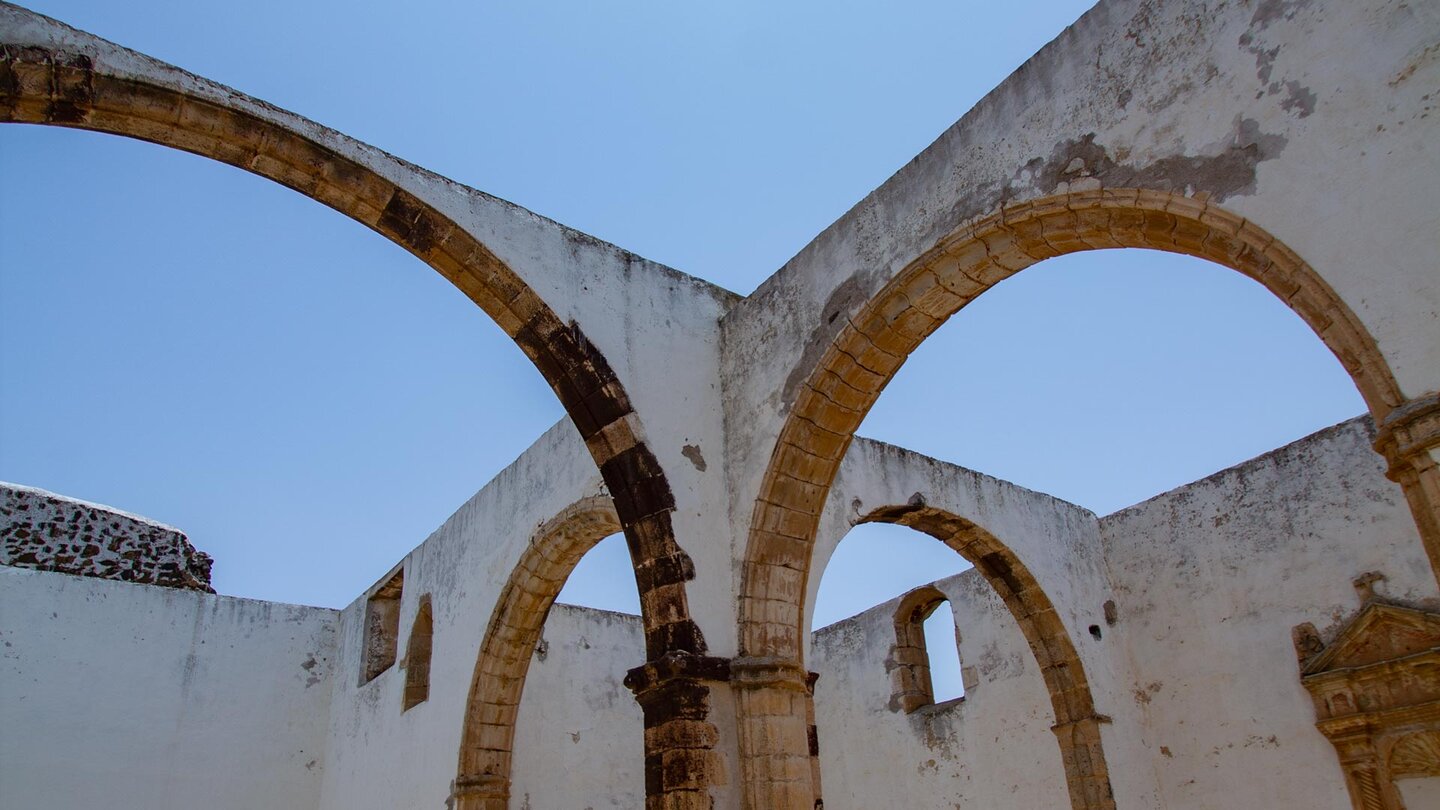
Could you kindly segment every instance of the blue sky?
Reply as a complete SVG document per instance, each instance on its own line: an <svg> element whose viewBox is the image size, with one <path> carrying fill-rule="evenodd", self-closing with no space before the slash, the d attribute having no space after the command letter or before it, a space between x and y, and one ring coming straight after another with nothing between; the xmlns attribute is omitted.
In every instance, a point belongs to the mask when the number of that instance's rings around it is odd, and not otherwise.
<svg viewBox="0 0 1440 810"><path fill-rule="evenodd" d="M0 478L116 506L178 526L216 559L215 584L222 593L336 607L348 603L563 414L548 388L501 332L427 267L358 224L265 180L192 156L100 134L13 126L0 133ZM300 113L415 162L649 257L744 294L925 146L1030 55L1082 13L1089 3L466 3L260 2L34 1L32 8ZM1348 376L1297 318L1252 281L1199 261L1134 250L1053 259L1000 285L948 323L905 366L860 431L1108 513L1256 455L1364 410ZM904 529L864 526L842 545L823 582L817 624L826 624L963 566L949 551ZM565 596L604 607L634 606L622 549L609 541L584 560Z"/></svg>

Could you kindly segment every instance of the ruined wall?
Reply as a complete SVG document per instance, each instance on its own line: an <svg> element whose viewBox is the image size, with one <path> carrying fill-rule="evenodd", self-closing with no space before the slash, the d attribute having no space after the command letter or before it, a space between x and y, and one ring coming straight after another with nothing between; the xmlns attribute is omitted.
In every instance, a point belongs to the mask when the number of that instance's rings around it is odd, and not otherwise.
<svg viewBox="0 0 1440 810"><path fill-rule="evenodd" d="M10 809L107 807L116 810L253 810L258 807L307 810L318 806L327 736L328 681L335 658L335 611L265 602L0 566L0 803Z"/></svg>
<svg viewBox="0 0 1440 810"><path fill-rule="evenodd" d="M643 719L639 704L621 683L626 671L644 657L644 638L639 617L557 603L547 619L543 642L533 659L520 709L515 745L516 762L511 807L620 810L645 806Z"/></svg>
<svg viewBox="0 0 1440 810"><path fill-rule="evenodd" d="M934 584L947 596L955 619L961 662L969 671L965 697L904 714L891 701L890 649L895 643L894 619L898 598L813 633L810 666L820 675L815 688L816 722L819 736L825 806L831 810L856 810L895 806L898 797L908 797L919 807L1052 808L1068 803L1059 749L1050 730L1054 716L1037 665L1015 620L984 578L972 569ZM932 658L946 652L931 650Z"/></svg>
<svg viewBox="0 0 1440 810"><path fill-rule="evenodd" d="M1120 808L1307 807L1344 810L1350 806L1333 747L1316 729L1313 705L1300 683L1290 629L1313 621L1327 639L1360 606L1352 579L1374 569L1388 576L1377 588L1380 596L1433 607L1440 601L1400 489L1384 477L1369 420L1360 417L1113 515L1099 519L1066 513L1042 496L897 448L858 441L836 486L836 508L827 511L819 552L827 557L857 513L852 503L889 503L910 487L993 530L1035 568L1058 603L1095 689L1097 710L1112 720L1102 728L1117 804ZM962 660L976 682L962 701L905 714L891 708L892 683L886 664L892 653L896 599L813 634L808 665L817 672L816 709L825 804L833 808L884 806L894 796L926 797L926 802L1014 808L1063 806L1064 788L1050 702L1029 647L1009 611L973 569L939 583L954 610ZM1045 561L1070 535L1088 548L1087 536L1098 536L1105 582L1098 585L1083 565L1070 568ZM1114 625L1104 619L1097 597L1107 594L1117 602Z"/></svg>
<svg viewBox="0 0 1440 810"><path fill-rule="evenodd" d="M211 558L193 547L182 532L147 519L29 487L0 483L0 564L139 583L214 592L210 585Z"/></svg>
<svg viewBox="0 0 1440 810"><path fill-rule="evenodd" d="M341 612L328 734L333 742L327 751L322 809L399 807L444 808L456 773L463 722L478 653L502 587L541 526L574 502L602 491L599 475L569 421L554 426L400 562L404 583L399 606L399 660L362 684L367 591ZM428 699L404 711L405 670L400 666L419 604L426 595L430 598L433 630ZM589 804L603 801L609 781L585 785ZM628 659L612 662L621 669L639 665L644 659L643 641ZM522 706L553 690L527 683ZM573 684L591 676L584 668L568 672ZM552 637L550 644L564 656L565 640ZM633 698L620 690L616 704L622 707ZM544 666L533 663L531 672L543 681ZM643 755L626 765L617 767L643 768ZM518 724L522 731L530 720L522 708ZM515 766L516 778L526 772L529 762ZM563 726L577 731L574 721L555 719ZM610 669L599 667L595 677L605 677Z"/></svg>
<svg viewBox="0 0 1440 810"><path fill-rule="evenodd" d="M1159 787L1159 807L1307 807L1319 810L1347 810L1350 806L1334 749L1315 728L1314 706L1301 686L1290 630L1296 625L1312 621L1329 641L1339 622L1360 607L1352 579L1377 569L1389 578L1376 588L1383 596L1435 606L1437 591L1398 486L1383 478L1382 460L1371 450L1369 420L1353 420L1100 520L1115 587L1119 622L1105 639L1122 647L1132 673L1127 706L1114 706L1116 714L1138 711L1142 718L1144 750L1118 765L1150 769Z"/></svg>

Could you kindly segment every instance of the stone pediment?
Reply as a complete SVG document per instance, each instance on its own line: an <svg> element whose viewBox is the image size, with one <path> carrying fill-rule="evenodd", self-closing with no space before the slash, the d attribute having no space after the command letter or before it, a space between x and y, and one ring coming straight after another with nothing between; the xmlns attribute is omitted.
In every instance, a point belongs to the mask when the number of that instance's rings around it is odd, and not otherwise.
<svg viewBox="0 0 1440 810"><path fill-rule="evenodd" d="M1387 661L1391 661L1440 647L1440 614L1402 606L1371 601L1344 626L1335 639L1303 666L1303 675L1307 677L1327 672L1356 668Z"/></svg>

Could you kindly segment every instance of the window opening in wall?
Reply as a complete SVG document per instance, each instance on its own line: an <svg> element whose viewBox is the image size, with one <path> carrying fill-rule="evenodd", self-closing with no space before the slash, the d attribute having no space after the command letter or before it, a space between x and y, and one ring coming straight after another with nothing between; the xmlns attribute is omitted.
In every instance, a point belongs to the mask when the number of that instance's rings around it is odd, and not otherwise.
<svg viewBox="0 0 1440 810"><path fill-rule="evenodd" d="M971 568L970 563L952 549L930 537L903 526L879 523L867 523L852 527L824 565L811 622L812 633L823 633L832 625L865 612L916 589L948 578ZM957 697L964 694L953 622L951 617L948 644L941 656L955 662L953 667L944 662L931 673L934 692ZM953 612L947 608L938 612L949 616ZM934 649L942 649L938 640ZM943 614L936 622L945 621Z"/></svg>
<svg viewBox="0 0 1440 810"><path fill-rule="evenodd" d="M962 664L959 647L960 636L955 622L953 608L948 599L934 606L930 615L923 621L923 634L928 655L932 686L932 703L940 703L964 697L965 691L962 675Z"/></svg>
<svg viewBox="0 0 1440 810"><path fill-rule="evenodd" d="M403 569L397 571L373 591L366 604L360 685L364 685L392 666L397 657L400 602L403 590Z"/></svg>
<svg viewBox="0 0 1440 810"><path fill-rule="evenodd" d="M406 675L402 706L402 711L407 711L411 708L428 699L433 636L433 620L430 598L428 594L422 598L409 636L404 666Z"/></svg>
<svg viewBox="0 0 1440 810"><path fill-rule="evenodd" d="M893 690L892 707L910 713L924 707L964 697L960 674L958 642L951 605L945 594L934 586L928 585L915 589L901 598L894 617L895 641L889 661Z"/></svg>
<svg viewBox="0 0 1440 810"><path fill-rule="evenodd" d="M640 616L640 603L631 560L623 533L616 533L606 537L587 552L573 570L555 601L561 603Z"/></svg>

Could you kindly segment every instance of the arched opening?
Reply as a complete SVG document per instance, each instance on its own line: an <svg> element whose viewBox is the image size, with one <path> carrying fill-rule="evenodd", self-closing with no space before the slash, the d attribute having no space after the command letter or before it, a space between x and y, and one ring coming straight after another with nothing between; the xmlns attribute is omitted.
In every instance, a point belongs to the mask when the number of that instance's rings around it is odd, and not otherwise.
<svg viewBox="0 0 1440 810"><path fill-rule="evenodd" d="M817 595L816 624L832 610L836 593L855 580L848 574L847 546L880 548L878 578L895 583L928 573L934 578L812 633L810 666L816 671L814 710L821 778L829 807L870 807L892 795L922 795L941 803L976 803L999 806L1051 806L1065 802L1073 784L1090 782L1083 763L1101 757L1099 729L1084 667L1051 601L1019 558L990 532L955 514L922 505L900 504L863 513L827 561L819 591L827 594L824 614ZM962 667L964 641L984 665ZM923 565L910 568L893 560L909 553ZM948 678L935 679L936 664L953 664ZM941 644L927 625L943 624ZM913 760L918 767L895 767Z"/></svg>
<svg viewBox="0 0 1440 810"><path fill-rule="evenodd" d="M666 615L647 631L647 652L654 657L679 651L700 655L706 651L703 636L690 618L684 585L693 569L676 543L669 513L675 503L667 478L645 439L639 418L612 366L575 321L564 322L518 273L443 209L468 190L443 183L439 192L428 176L378 150L229 89L192 76L21 9L8 11L16 25L0 66L0 120L88 129L159 143L233 165L283 184L356 220L423 260L476 304L521 348L550 386L583 439L611 493L638 570L650 572L643 580L647 594L665 588Z"/></svg>
<svg viewBox="0 0 1440 810"><path fill-rule="evenodd" d="M553 649L558 659L572 655L583 634L576 628L590 620L592 611L560 608L567 638L545 639L544 632L557 596L585 555L621 527L610 499L600 496L579 501L540 528L500 594L479 652L463 727L459 768L452 792L457 810L506 810L512 794L518 719L531 666L547 664ZM615 697L606 708L633 721L635 756L622 758L629 765L643 761L643 725L639 707L613 683L606 692ZM635 655L643 655L643 636L633 622L620 622L600 645L612 654L634 634ZM547 753L569 754L571 749L537 733L524 741L537 756L526 761L542 761ZM542 801L547 778L553 780L553 774L535 774L527 792L532 802ZM584 729L568 730L547 721L546 734L574 733L573 747L587 739ZM546 690L564 700L583 690L560 688L563 679ZM643 774L636 777L639 798L645 795ZM602 739L612 741L626 737L613 729ZM562 676L567 669L557 663L549 669ZM638 660L619 661L621 667L635 666ZM617 779L617 791L625 780Z"/></svg>
<svg viewBox="0 0 1440 810"><path fill-rule="evenodd" d="M840 626L873 609L909 594L924 592L939 594L938 600L915 606L916 610L895 612L896 646L900 646L900 612L907 612L906 633L912 633L925 657L927 705L962 696L964 690L954 618L943 593L934 590L933 585L971 568L969 563L949 549L910 529L882 523L865 523L850 530L825 563L810 620L812 645L817 636L844 632ZM884 666L884 655L875 664Z"/></svg>
<svg viewBox="0 0 1440 810"><path fill-rule="evenodd" d="M405 682L402 700L402 711L406 711L428 700L430 688L430 673L433 648L433 618L430 595L426 594L422 598L410 631L405 659Z"/></svg>
<svg viewBox="0 0 1440 810"><path fill-rule="evenodd" d="M960 635L952 605L947 596L928 605L929 615L914 611L907 618L905 640L912 642L916 638L915 627L918 619L920 632L919 637L924 642L925 664L930 680L929 702L933 705L944 704L965 698L964 667L960 654ZM897 647L900 643L899 618L897 614Z"/></svg>
<svg viewBox="0 0 1440 810"><path fill-rule="evenodd" d="M993 286L949 320L907 358L856 433L997 477L1107 515L1267 452L1365 412L1365 404L1346 371L1295 313L1256 282L1210 261L1172 253L1133 248L1089 251L1050 258Z"/></svg>
<svg viewBox="0 0 1440 810"><path fill-rule="evenodd" d="M1354 315L1300 258L1255 225L1206 202L1166 193L1130 190L1100 190L1018 204L962 228L893 279L865 305L836 326L837 334L797 391L757 499L747 550L741 605L740 635L742 654L800 661L795 627L804 615L803 597L820 512L854 433L907 358L949 317L995 285L1042 260L1074 252L1123 247L1144 247L1208 259L1259 281L1305 321L1346 369L1375 417L1382 421L1403 399L1376 346ZM1066 760L1069 791L1073 807L1106 808L1115 806L1097 730L1092 756ZM764 780L750 781L760 761L779 756L798 756L799 727L805 720L795 712L785 733L776 733L745 752L747 781L765 791ZM1434 560L1434 505L1413 476L1404 488ZM1011 560L987 569L983 555L975 558L989 580L1003 580L1016 569ZM743 714L760 698L758 692L741 695ZM1090 745L1075 735L1060 745ZM1391 457L1393 478L1395 465L1409 463ZM1426 472L1416 461L1417 476Z"/></svg>
<svg viewBox="0 0 1440 810"><path fill-rule="evenodd" d="M556 599L557 603L583 608L637 616L641 614L639 595L634 585L634 574L623 534L615 533L605 537L588 550L568 576Z"/></svg>

